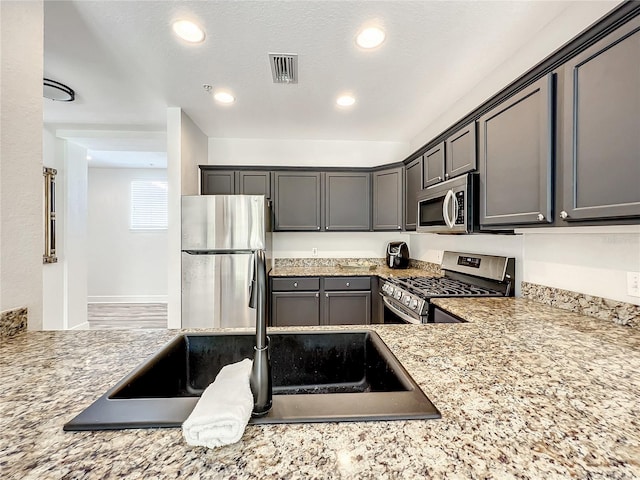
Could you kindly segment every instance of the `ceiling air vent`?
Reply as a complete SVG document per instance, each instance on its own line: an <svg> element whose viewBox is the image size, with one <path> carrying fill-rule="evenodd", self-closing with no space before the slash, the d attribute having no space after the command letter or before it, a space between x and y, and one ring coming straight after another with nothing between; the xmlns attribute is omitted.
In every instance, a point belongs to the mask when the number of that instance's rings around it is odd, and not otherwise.
<svg viewBox="0 0 640 480"><path fill-rule="evenodd" d="M269 54L269 58L270 62L273 80L274 83L294 84L298 83L298 54Z"/></svg>

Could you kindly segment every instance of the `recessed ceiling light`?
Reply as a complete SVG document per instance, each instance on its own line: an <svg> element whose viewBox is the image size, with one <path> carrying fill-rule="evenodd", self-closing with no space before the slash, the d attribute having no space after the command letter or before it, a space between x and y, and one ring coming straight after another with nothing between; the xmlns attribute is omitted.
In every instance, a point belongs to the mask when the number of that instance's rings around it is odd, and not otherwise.
<svg viewBox="0 0 640 480"><path fill-rule="evenodd" d="M356 43L361 47L367 49L371 49L376 47L383 43L385 39L385 34L380 28L374 27L366 28L359 33L356 38Z"/></svg>
<svg viewBox="0 0 640 480"><path fill-rule="evenodd" d="M87 154L86 159L88 161L92 160L92 158L89 154L88 156Z"/></svg>
<svg viewBox="0 0 640 480"><path fill-rule="evenodd" d="M339 106L348 107L346 106L351 106L355 103L355 99L353 96L349 95L344 95L337 98L336 102Z"/></svg>
<svg viewBox="0 0 640 480"><path fill-rule="evenodd" d="M186 20L181 20L173 23L173 29L176 34L182 39L191 43L199 43L203 41L205 37L205 34L203 30L193 22Z"/></svg>
<svg viewBox="0 0 640 480"><path fill-rule="evenodd" d="M235 97L231 94L227 92L221 91L214 94L214 99L219 102L221 103L228 104L232 103L235 101Z"/></svg>

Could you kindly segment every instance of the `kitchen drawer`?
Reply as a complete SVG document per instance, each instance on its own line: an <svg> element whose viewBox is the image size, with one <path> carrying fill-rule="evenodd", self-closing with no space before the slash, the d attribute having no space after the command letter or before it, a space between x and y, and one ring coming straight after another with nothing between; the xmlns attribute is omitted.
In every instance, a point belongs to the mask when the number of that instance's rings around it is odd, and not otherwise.
<svg viewBox="0 0 640 480"><path fill-rule="evenodd" d="M320 281L319 277L287 277L285 278L272 278L272 291L317 291L320 287Z"/></svg>
<svg viewBox="0 0 640 480"><path fill-rule="evenodd" d="M362 290L370 290L370 277L324 277L324 289L329 291Z"/></svg>

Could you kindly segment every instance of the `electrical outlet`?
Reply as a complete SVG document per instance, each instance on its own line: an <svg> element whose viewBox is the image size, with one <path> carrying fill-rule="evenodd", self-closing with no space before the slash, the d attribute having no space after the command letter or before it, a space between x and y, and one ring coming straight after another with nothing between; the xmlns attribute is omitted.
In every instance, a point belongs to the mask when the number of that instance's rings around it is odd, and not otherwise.
<svg viewBox="0 0 640 480"><path fill-rule="evenodd" d="M313 257L317 257L318 255L318 250L315 246L313 249L312 247L312 255Z"/></svg>
<svg viewBox="0 0 640 480"><path fill-rule="evenodd" d="M627 272L627 294L630 296L640 297L640 272Z"/></svg>

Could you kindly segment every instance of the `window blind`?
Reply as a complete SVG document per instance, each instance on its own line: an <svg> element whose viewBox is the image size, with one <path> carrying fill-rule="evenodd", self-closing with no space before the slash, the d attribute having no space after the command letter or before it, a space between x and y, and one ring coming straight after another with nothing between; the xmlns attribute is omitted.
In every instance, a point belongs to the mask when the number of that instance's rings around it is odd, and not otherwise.
<svg viewBox="0 0 640 480"><path fill-rule="evenodd" d="M167 194L168 186L166 180L133 180L131 183L131 209L130 226L131 230L167 229L168 225L167 200Z"/></svg>

